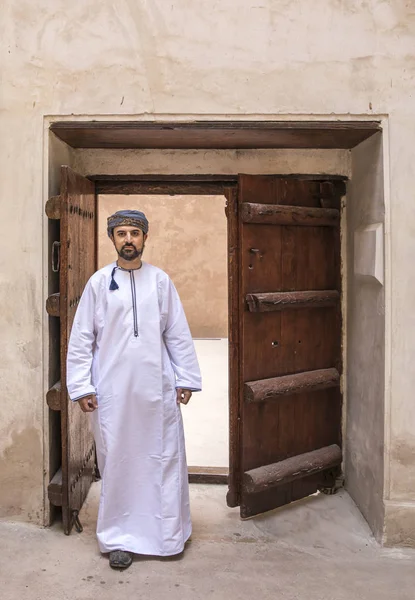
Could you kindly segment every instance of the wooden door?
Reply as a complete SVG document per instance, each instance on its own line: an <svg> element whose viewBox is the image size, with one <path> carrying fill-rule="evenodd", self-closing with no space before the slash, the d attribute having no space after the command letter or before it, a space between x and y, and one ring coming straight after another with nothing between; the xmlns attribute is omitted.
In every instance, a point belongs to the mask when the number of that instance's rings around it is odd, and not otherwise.
<svg viewBox="0 0 415 600"><path fill-rule="evenodd" d="M60 411L61 421L61 467L52 479L48 488L49 498L52 504L62 507L63 524L65 533L69 534L74 524L80 529L78 514L87 495L92 479L95 461L94 441L89 428L89 420L76 403L70 402L66 387L66 357L70 332L73 320L84 286L96 269L96 203L94 183L72 171L69 167L63 166L61 172L61 186L60 195L49 200L46 206L46 213L50 219L60 219L60 241L55 243L55 269L59 267L59 293L49 297L47 303L48 314L60 318L60 379L47 394L48 405L52 410Z"/></svg>
<svg viewBox="0 0 415 600"><path fill-rule="evenodd" d="M343 181L319 177L287 177L240 175L237 193L228 194L230 317L230 468L228 502L230 506L240 505L241 516L245 518L278 507L316 492L321 487L332 486L341 466L341 349L340 198L346 188Z"/></svg>

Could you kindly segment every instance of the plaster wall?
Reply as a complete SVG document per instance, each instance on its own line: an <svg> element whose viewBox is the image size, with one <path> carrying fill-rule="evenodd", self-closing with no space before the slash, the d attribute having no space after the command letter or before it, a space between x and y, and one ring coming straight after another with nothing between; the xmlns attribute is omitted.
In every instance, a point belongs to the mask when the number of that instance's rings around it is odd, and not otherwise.
<svg viewBox="0 0 415 600"><path fill-rule="evenodd" d="M100 267L113 262L116 256L114 247L106 232L106 221L108 216L119 210L130 208L143 211L149 220L150 228L143 259L167 272L174 283L182 301L193 338L226 338L228 334L227 261L227 222L224 210L226 200L224 196L179 196L137 195L123 196L101 195L99 199L99 235L98 254Z"/></svg>
<svg viewBox="0 0 415 600"><path fill-rule="evenodd" d="M103 174L112 175L135 174L201 174L236 175L240 173L271 174L309 173L316 174L340 174L351 176L351 155L349 150L326 149L312 150L287 149L223 150L146 150L126 149L122 150L104 149L79 149L74 149L74 169L85 176Z"/></svg>
<svg viewBox="0 0 415 600"><path fill-rule="evenodd" d="M412 191L415 172L415 121L413 117L415 4L406 0L328 0L307 1L265 0L260 4L213 0L205 3L128 0L74 0L70 5L62 0L3 1L1 10L0 37L2 66L0 176L3 230L0 242L0 286L2 349L0 368L0 480L2 516L41 519L42 433L44 400L42 338L45 329L42 227L44 223L43 208L48 192L43 173L47 166L44 154L44 124L54 119L107 118L176 120L207 119L293 119L382 118L387 125L385 185L390 211L385 227L386 256L385 317L386 353L385 442L390 459L385 467L386 539L393 543L415 544L415 437L414 372L415 340L415 286L412 274L415 251L415 204Z"/></svg>
<svg viewBox="0 0 415 600"><path fill-rule="evenodd" d="M378 260L383 268L383 246L380 255L374 257L373 248L369 247L363 262L357 255L357 235L373 224L384 224L384 185L382 135L376 134L352 150L352 177L348 186L347 207L347 263L348 267L347 286L347 390L345 462L345 486L361 510L378 539L382 537L384 512L383 501L385 389L385 299L384 286L370 274L373 270L371 259Z"/></svg>
<svg viewBox="0 0 415 600"><path fill-rule="evenodd" d="M1 242L6 242L7 250L2 253L0 275L2 354L0 365L0 387L1 391L0 418L0 518L44 523L44 475L49 473L49 454L47 445L49 438L49 417L47 408L42 400L44 359L49 357L48 336L43 337L43 295L42 286L48 279L43 262L43 245L47 238L47 227L52 225L43 218L41 201L32 203L34 198L42 196L42 170L35 186L32 177L25 183L25 177L17 177L13 180L2 178L2 211L7 225ZM55 138L52 142L46 186L52 195L58 193L60 164L71 164L71 149ZM27 154L26 149L18 137L8 139L9 151L24 161L30 173L34 158ZM42 225L46 225L45 236L42 235ZM42 138L41 127L38 135ZM9 270L13 266L13 276ZM36 204L39 210L34 211ZM11 191L6 195L7 188Z"/></svg>

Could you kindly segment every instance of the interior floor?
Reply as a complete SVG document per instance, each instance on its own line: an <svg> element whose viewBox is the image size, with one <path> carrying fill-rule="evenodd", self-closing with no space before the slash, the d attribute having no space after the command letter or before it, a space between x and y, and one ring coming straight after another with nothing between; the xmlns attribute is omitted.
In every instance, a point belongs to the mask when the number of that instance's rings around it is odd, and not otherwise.
<svg viewBox="0 0 415 600"><path fill-rule="evenodd" d="M187 406L182 407L185 432L187 460L189 466L228 467L229 462L228 403L228 339L194 339L195 345L202 374L202 392L195 393Z"/></svg>
<svg viewBox="0 0 415 600"><path fill-rule="evenodd" d="M401 549L383 549L377 545L358 509L344 490L333 496L317 495L247 521L240 521L238 509L227 509L225 501L226 486L190 485L193 534L184 554L167 559L136 557L133 565L125 572L110 570L107 556L99 554L95 534L100 488L100 483L94 483L80 517L84 530L82 534L73 533L67 538L58 524L48 530L24 523L0 523L0 550L7 563L0 570L1 600L38 600L46 598L57 600L122 600L140 598L155 598L159 600L237 599L332 600L413 600L415 551Z"/></svg>

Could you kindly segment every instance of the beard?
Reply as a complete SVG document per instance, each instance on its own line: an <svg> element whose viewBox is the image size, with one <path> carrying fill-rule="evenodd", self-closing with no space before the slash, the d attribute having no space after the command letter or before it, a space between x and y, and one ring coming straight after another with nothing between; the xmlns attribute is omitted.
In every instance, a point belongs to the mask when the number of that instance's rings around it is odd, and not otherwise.
<svg viewBox="0 0 415 600"><path fill-rule="evenodd" d="M118 253L120 257L127 261L132 261L142 256L144 249L144 243L140 250L136 248L132 245L128 245L124 246L119 250L117 248L117 253Z"/></svg>

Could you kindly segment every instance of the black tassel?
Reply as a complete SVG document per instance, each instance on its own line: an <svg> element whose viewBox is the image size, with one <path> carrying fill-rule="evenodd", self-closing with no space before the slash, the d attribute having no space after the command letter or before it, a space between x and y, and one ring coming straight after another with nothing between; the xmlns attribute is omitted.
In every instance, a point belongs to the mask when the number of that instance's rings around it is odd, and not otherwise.
<svg viewBox="0 0 415 600"><path fill-rule="evenodd" d="M109 288L112 291L119 289L119 287L114 278L114 275L117 268L117 266L113 268L111 275L111 282Z"/></svg>

